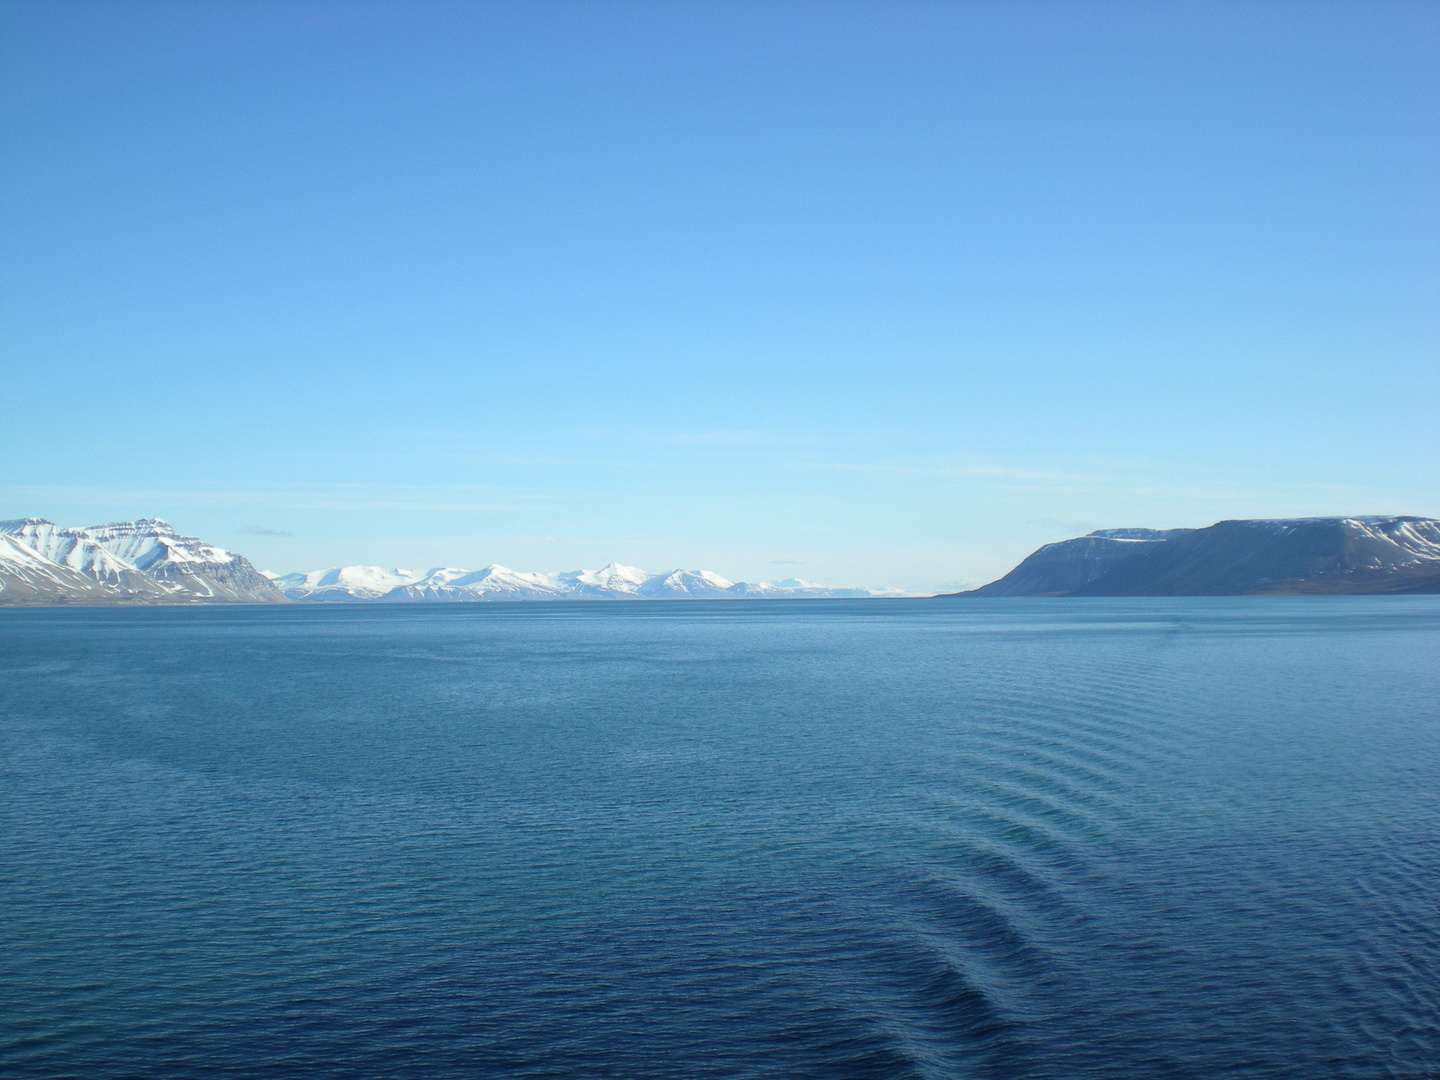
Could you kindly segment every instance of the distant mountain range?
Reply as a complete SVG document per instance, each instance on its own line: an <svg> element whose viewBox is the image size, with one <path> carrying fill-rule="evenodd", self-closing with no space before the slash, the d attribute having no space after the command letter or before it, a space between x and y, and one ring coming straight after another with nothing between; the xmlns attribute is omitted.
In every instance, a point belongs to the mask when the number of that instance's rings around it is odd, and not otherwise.
<svg viewBox="0 0 1440 1080"><path fill-rule="evenodd" d="M655 575L613 562L601 570L551 574L525 573L494 565L476 571L437 567L420 572L359 565L283 575L259 571L243 556L179 533L161 519L143 519L82 528L62 528L43 518L0 521L0 605L46 605L337 602L442 602L599 600L776 599L899 595L898 590L832 589L793 579L776 584L731 582L710 571L677 570Z"/></svg>
<svg viewBox="0 0 1440 1080"><path fill-rule="evenodd" d="M443 567L416 571L356 565L282 575L259 571L243 556L178 532L161 519L143 519L82 528L62 528L42 518L0 521L0 605L99 604L299 603L754 599L896 596L899 590L832 589L793 579L776 583L734 583L708 570L675 570L655 575L614 562L597 571L528 574L494 564L476 571ZM1230 595L1440 593L1440 521L1415 516L1223 521L1204 529L1109 529L1042 547L1000 580L954 597Z"/></svg>
<svg viewBox="0 0 1440 1080"><path fill-rule="evenodd" d="M1398 516L1223 521L1204 529L1109 529L1041 547L1003 578L977 589L949 595L965 597L1240 595L1440 593L1440 520Z"/></svg>
<svg viewBox="0 0 1440 1080"><path fill-rule="evenodd" d="M290 600L302 602L409 601L454 602L496 601L762 599L865 597L899 594L857 589L832 589L793 579L779 583L734 583L708 570L675 570L657 575L614 562L597 571L583 570L549 574L522 572L494 564L475 571L453 568L418 570L387 569L373 566L351 566L271 577L275 584Z"/></svg>

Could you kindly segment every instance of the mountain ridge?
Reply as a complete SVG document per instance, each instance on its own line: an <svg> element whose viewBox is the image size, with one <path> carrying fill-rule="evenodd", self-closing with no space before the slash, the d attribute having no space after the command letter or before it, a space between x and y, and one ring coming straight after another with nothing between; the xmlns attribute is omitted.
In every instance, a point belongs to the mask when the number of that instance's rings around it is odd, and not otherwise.
<svg viewBox="0 0 1440 1080"><path fill-rule="evenodd" d="M495 563L476 571L445 567L419 571L367 566L332 567L324 570L273 576L271 580L289 600L300 602L478 602L512 600L535 601L611 601L740 599L857 598L897 595L895 591L829 588L795 580L783 583L734 583L712 571L679 569L653 574L614 561L599 570L580 570L552 573L522 572Z"/></svg>
<svg viewBox="0 0 1440 1080"><path fill-rule="evenodd" d="M1280 519L1229 519L1201 529L1109 529L1042 546L1000 579L978 588L946 597L1258 595L1326 595L1440 592L1440 521L1420 516L1374 516Z"/></svg>
<svg viewBox="0 0 1440 1080"><path fill-rule="evenodd" d="M408 570L356 565L283 575L260 571L241 555L179 532L160 518L146 518L73 528L35 517L0 521L0 606L71 605L163 605L209 603L430 602L618 600L775 599L896 596L899 590L834 589L794 580L778 583L734 583L711 571L677 569L655 574L614 562L600 569L550 573L522 572L495 564L477 570L449 567Z"/></svg>

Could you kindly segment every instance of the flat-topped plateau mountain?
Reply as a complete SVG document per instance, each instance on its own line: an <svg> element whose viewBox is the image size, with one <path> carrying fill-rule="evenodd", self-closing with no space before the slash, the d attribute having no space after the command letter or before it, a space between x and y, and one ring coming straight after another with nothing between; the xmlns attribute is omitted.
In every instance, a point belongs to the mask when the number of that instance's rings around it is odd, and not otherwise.
<svg viewBox="0 0 1440 1080"><path fill-rule="evenodd" d="M29 518L0 522L0 604L126 604L285 603L285 596L244 557L179 533L161 519L143 519L82 528L62 528L43 518Z"/></svg>
<svg viewBox="0 0 1440 1080"><path fill-rule="evenodd" d="M948 595L962 597L1261 595L1440 593L1440 520L1408 516L1378 517L1230 520L1200 529L1110 529L1041 547L1002 578L976 590Z"/></svg>

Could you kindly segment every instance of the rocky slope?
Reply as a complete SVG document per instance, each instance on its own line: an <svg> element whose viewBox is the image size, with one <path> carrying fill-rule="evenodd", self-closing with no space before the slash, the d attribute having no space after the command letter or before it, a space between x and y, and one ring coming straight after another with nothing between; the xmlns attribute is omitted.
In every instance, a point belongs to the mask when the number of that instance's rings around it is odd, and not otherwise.
<svg viewBox="0 0 1440 1080"><path fill-rule="evenodd" d="M161 519L143 519L82 528L62 528L45 519L29 518L0 522L0 604L172 604L230 602L253 603L285 603L287 598L242 556L191 537L182 536Z"/></svg>
<svg viewBox="0 0 1440 1080"><path fill-rule="evenodd" d="M103 603L112 601L114 590L81 572L48 559L10 535L0 532L0 604L29 604L55 602Z"/></svg>
<svg viewBox="0 0 1440 1080"><path fill-rule="evenodd" d="M1202 529L1161 531L1137 529L1105 530L1040 548L999 581L956 596L1135 596L1413 593L1440 592L1440 520L1397 516L1385 517L1231 520Z"/></svg>

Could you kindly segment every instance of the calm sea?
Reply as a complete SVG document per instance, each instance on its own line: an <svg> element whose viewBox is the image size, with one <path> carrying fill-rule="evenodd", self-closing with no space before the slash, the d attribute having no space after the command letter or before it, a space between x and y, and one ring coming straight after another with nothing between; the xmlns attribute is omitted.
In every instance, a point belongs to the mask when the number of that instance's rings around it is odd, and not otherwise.
<svg viewBox="0 0 1440 1080"><path fill-rule="evenodd" d="M0 1076L130 1077L1101 1078L1440 1077L1440 597L1416 598L766 602L0 611Z"/></svg>

